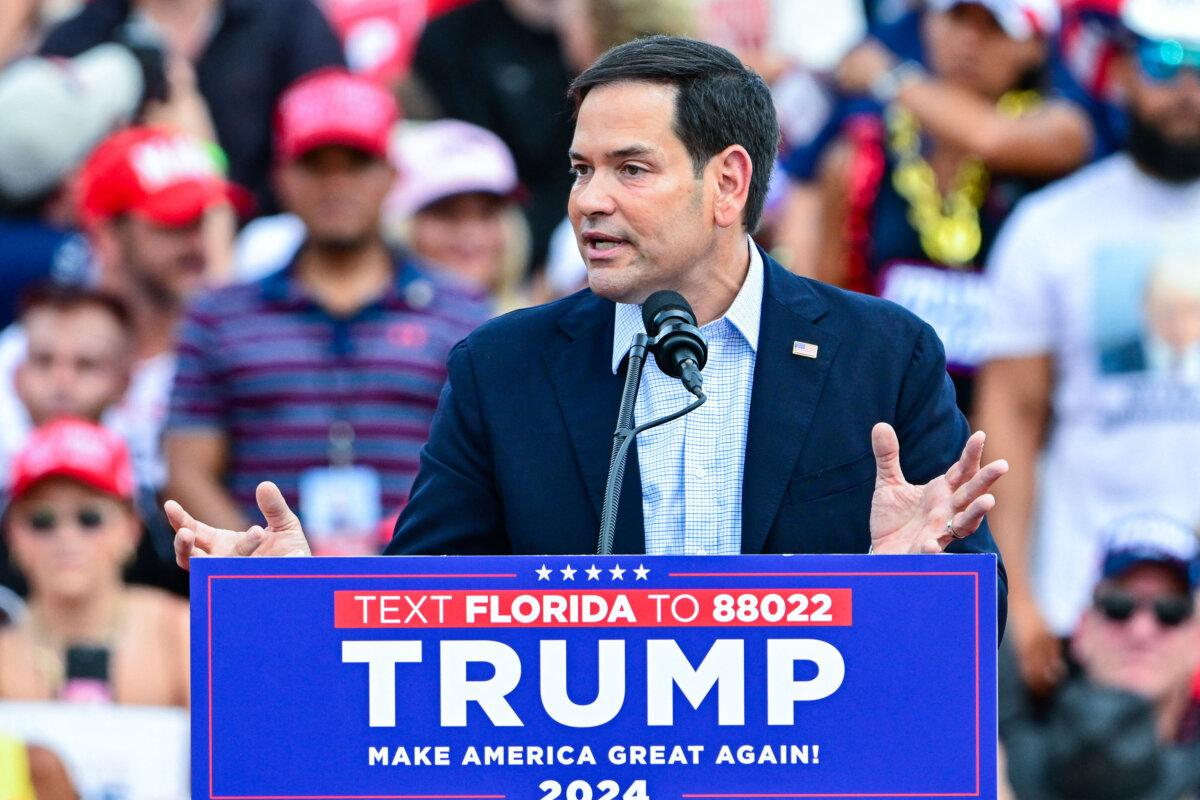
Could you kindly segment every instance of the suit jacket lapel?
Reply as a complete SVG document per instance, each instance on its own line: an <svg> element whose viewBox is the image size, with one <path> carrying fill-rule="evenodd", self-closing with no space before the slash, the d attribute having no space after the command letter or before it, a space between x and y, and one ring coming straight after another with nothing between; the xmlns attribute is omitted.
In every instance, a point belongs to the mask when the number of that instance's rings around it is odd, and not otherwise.
<svg viewBox="0 0 1200 800"><path fill-rule="evenodd" d="M825 305L801 278L793 275L764 253L764 299L751 400L742 493L742 553L761 553L770 528L776 517L799 456L839 342L835 336L814 324L825 312ZM816 358L792 354L796 343L817 345Z"/></svg>
<svg viewBox="0 0 1200 800"><path fill-rule="evenodd" d="M559 321L566 338L560 345L546 349L544 358L580 472L592 502L594 534L598 535L605 487L624 378L624 370L614 376L610 368L614 330L614 308L612 303L588 294ZM640 473L636 445L630 447L618 510L618 521L614 547L615 553L644 553L644 530Z"/></svg>

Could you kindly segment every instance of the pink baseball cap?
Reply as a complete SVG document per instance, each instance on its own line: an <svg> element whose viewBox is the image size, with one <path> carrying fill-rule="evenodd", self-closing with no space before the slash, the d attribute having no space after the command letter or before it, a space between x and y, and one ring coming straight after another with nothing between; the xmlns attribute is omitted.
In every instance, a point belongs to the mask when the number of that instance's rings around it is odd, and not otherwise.
<svg viewBox="0 0 1200 800"><path fill-rule="evenodd" d="M1005 32L1010 38L1021 41L1052 35L1058 31L1061 20L1061 12L1057 0L928 0L928 7L935 11L944 12L958 5L967 4L979 5L990 11Z"/></svg>
<svg viewBox="0 0 1200 800"><path fill-rule="evenodd" d="M76 419L62 419L42 426L34 430L25 446L15 456L11 465L10 494L13 500L19 499L38 483L52 477L68 478L124 500L132 500L134 493L134 476L129 452L121 438L109 430L90 422Z"/></svg>
<svg viewBox="0 0 1200 800"><path fill-rule="evenodd" d="M92 223L127 213L133 213L165 226L175 227L192 223L212 206L229 201L241 212L247 211L252 204L249 193L224 179L211 154L201 142L185 134L157 127L133 127L116 134L100 144L85 163L80 176L79 194L81 215L85 221Z"/></svg>
<svg viewBox="0 0 1200 800"><path fill-rule="evenodd" d="M387 159L391 129L400 117L399 105L390 93L374 81L340 68L328 68L302 78L286 90L279 102L275 126L277 159L289 162L317 148L335 145L353 148L383 159Z"/></svg>
<svg viewBox="0 0 1200 800"><path fill-rule="evenodd" d="M444 197L471 192L482 192L512 198L520 188L514 158L504 142L495 134L479 126L456 120L441 120L432 122L407 125L400 137L397 164L399 176L396 188L388 201L389 213L408 217Z"/></svg>

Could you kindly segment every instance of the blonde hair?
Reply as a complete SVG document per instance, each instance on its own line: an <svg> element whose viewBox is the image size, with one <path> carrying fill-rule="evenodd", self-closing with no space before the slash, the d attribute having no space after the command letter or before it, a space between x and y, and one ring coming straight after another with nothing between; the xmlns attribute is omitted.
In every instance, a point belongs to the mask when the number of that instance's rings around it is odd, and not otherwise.
<svg viewBox="0 0 1200 800"><path fill-rule="evenodd" d="M506 235L506 245L502 256L500 272L495 286L491 287L491 292L496 304L497 313L503 313L530 305L531 302L524 284L527 272L527 267L532 247L530 227L524 214L517 205L511 205L504 212L504 224Z"/></svg>
<svg viewBox="0 0 1200 800"><path fill-rule="evenodd" d="M692 0L585 0L585 6L592 25L598 50L602 52L640 37L659 34L694 37L698 27Z"/></svg>
<svg viewBox="0 0 1200 800"><path fill-rule="evenodd" d="M529 225L519 206L510 203L501 213L505 236L505 246L501 255L500 266L494 285L485 288L495 302L497 313L505 313L531 304L524 282L532 245ZM412 217L394 217L384 223L384 236L387 241L412 253Z"/></svg>

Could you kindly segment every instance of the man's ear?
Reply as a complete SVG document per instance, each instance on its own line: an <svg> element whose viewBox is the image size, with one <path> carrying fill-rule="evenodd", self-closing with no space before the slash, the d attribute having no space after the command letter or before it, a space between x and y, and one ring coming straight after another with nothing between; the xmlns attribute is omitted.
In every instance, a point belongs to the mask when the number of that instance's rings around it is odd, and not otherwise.
<svg viewBox="0 0 1200 800"><path fill-rule="evenodd" d="M270 174L270 181L273 191L279 199L282 207L286 210L290 210L291 206L290 199L290 182L287 175L288 165L277 161L272 164Z"/></svg>
<svg viewBox="0 0 1200 800"><path fill-rule="evenodd" d="M16 366L13 376L13 386L17 396L23 406L28 410L29 406L28 383L28 370L27 361L23 358L21 362Z"/></svg>
<svg viewBox="0 0 1200 800"><path fill-rule="evenodd" d="M716 180L716 190L713 209L714 220L719 227L727 228L741 223L746 205L753 171L753 164L749 154L743 146L735 144L729 146L713 157L709 167L713 172Z"/></svg>
<svg viewBox="0 0 1200 800"><path fill-rule="evenodd" d="M1079 622L1067 642L1067 647L1072 658L1086 670L1091 661L1092 643L1095 621L1092 615L1093 611L1087 610L1081 617Z"/></svg>
<svg viewBox="0 0 1200 800"><path fill-rule="evenodd" d="M1194 617L1188 623L1190 626L1193 645L1188 651L1189 656L1192 660L1193 670L1200 667L1200 622ZM1200 599L1193 595L1193 603L1200 603ZM1194 615L1200 612L1196 611Z"/></svg>
<svg viewBox="0 0 1200 800"><path fill-rule="evenodd" d="M121 222L115 219L105 219L95 222L89 226L89 242L97 263L101 285L110 288L121 284L126 271L123 261L123 248L120 237L120 233L117 229Z"/></svg>

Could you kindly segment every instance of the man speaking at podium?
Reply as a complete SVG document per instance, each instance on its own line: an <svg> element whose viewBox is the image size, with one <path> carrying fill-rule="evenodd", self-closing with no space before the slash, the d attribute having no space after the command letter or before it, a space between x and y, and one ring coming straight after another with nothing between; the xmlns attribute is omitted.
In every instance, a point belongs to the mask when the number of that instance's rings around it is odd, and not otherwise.
<svg viewBox="0 0 1200 800"><path fill-rule="evenodd" d="M618 508L614 552L663 554L997 552L983 517L995 502L988 489L1008 468L1002 460L981 467L983 434L969 435L945 370L942 346L930 327L895 305L792 275L759 249L749 236L759 222L780 131L765 81L724 49L688 39L653 36L612 49L576 79L571 91L578 112L569 162L575 179L567 209L588 268L590 289L551 304L508 314L481 327L452 350L448 378L411 495L387 554L568 554L594 552L622 384L622 359L643 326L638 305L656 290L676 290L690 302L709 348L703 379L710 400L695 412L639 436ZM240 532L216 530L196 520L176 503L167 503L182 567L195 555L289 555L309 552L299 524L272 483L263 483L257 496L268 525ZM650 362L640 384L635 421L639 423L686 407L691 395ZM1002 567L999 586L1003 621L1006 584Z"/></svg>

